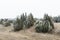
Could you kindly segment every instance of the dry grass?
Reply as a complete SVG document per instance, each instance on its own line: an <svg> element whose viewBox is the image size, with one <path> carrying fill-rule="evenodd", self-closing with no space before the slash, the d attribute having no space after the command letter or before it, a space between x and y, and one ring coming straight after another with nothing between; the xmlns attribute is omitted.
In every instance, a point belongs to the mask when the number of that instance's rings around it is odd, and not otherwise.
<svg viewBox="0 0 60 40"><path fill-rule="evenodd" d="M31 28L24 31L25 30L22 30L18 32L9 32L12 28L12 26L8 27L4 27L3 25L0 25L0 40L60 40L60 23L54 23L55 27L55 32L54 30L53 34L45 33L35 33L34 27L31 27ZM58 34L58 35L57 36L57 34Z"/></svg>

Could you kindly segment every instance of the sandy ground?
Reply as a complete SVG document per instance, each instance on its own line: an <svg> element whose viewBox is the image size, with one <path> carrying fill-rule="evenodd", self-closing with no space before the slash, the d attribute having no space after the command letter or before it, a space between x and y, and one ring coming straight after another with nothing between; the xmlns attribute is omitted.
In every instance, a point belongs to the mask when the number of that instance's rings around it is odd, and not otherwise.
<svg viewBox="0 0 60 40"><path fill-rule="evenodd" d="M12 28L12 26L6 27L5 27L2 25L0 25L0 40L60 40L60 23L54 23L55 27L55 32L52 33L54 34L44 33L35 33L34 31L34 27L30 27L32 28L26 30L22 30L18 32L9 32Z"/></svg>

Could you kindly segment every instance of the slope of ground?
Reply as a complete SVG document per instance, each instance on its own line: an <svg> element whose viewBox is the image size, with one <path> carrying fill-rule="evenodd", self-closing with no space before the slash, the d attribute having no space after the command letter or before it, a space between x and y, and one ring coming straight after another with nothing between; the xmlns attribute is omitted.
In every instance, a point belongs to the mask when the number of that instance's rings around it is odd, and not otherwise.
<svg viewBox="0 0 60 40"><path fill-rule="evenodd" d="M12 28L12 26L8 27L4 27L3 25L0 25L0 40L60 40L60 23L54 23L55 27L55 32L53 34L45 33L36 33L34 29L36 27L32 27L26 30L22 30L18 32L9 32ZM58 34L58 35L57 36L57 34Z"/></svg>

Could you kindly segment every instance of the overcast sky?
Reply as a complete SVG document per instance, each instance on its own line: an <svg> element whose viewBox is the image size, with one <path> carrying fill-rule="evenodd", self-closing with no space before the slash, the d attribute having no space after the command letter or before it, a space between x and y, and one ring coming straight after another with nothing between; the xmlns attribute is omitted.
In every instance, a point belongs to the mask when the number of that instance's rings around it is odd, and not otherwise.
<svg viewBox="0 0 60 40"><path fill-rule="evenodd" d="M18 15L20 15L25 12L27 12L28 15L30 12L34 15L34 17L40 18L43 17L44 13L47 13L51 16L55 16L60 15L60 1L58 0L0 0L0 18L14 18Z"/></svg>

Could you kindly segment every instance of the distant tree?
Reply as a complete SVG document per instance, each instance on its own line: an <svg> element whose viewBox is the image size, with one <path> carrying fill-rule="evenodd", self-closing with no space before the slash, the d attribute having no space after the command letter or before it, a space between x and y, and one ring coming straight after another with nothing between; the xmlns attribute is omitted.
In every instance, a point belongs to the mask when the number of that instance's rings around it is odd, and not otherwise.
<svg viewBox="0 0 60 40"><path fill-rule="evenodd" d="M0 19L0 24L3 24L4 19Z"/></svg>
<svg viewBox="0 0 60 40"><path fill-rule="evenodd" d="M7 22L6 20L6 23L5 21L3 25L6 27L10 26L11 25L8 20Z"/></svg>
<svg viewBox="0 0 60 40"><path fill-rule="evenodd" d="M60 16L56 17L53 17L53 21L56 22L60 22Z"/></svg>

